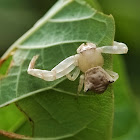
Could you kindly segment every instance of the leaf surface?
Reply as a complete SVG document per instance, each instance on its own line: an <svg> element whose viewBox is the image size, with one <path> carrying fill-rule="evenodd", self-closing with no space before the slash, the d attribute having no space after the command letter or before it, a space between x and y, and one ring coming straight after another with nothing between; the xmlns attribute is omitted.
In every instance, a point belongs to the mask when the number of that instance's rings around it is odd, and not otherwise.
<svg viewBox="0 0 140 140"><path fill-rule="evenodd" d="M27 117L24 116L26 115L22 115L24 114L20 112L14 104L12 104L3 108L0 108L0 130L5 130L3 131L11 132L23 135L30 136L32 135L32 126L31 126L29 121Z"/></svg>
<svg viewBox="0 0 140 140"><path fill-rule="evenodd" d="M37 63L36 67L42 69L46 69L50 70L56 65L67 57L75 54L78 47L82 42L93 42L99 46L112 44L114 36L114 22L111 16L107 16L100 13L85 3L70 0L64 1L60 0L43 18L36 23L36 25L15 43L13 45L10 49L17 48L13 57L12 67L10 69L8 75L4 78L0 80L0 101L1 107L11 102L17 101L17 100L36 93L47 90L53 87L58 84L66 78L59 79L53 82L48 82L38 79L27 74L27 69L30 61L33 56L40 53L40 57ZM111 64L107 64L111 62L107 58L106 61L105 67L110 69ZM109 58L111 57L108 55Z"/></svg>
<svg viewBox="0 0 140 140"><path fill-rule="evenodd" d="M47 82L27 74L27 70L30 60L34 55L39 54L40 56L36 64L36 68L51 70L57 64L69 56L74 55L79 45L84 42L93 42L98 46L107 45L111 45L114 39L114 21L112 17L103 14L97 11L85 1L73 0L68 0L66 1L60 0L54 6L42 19L37 22L35 26L18 40L7 52L2 58L6 58L16 47L15 53L13 56L13 64L9 71L8 75L4 78L0 80L0 104L3 106L16 101L20 109L24 111L28 117L33 121L33 137L42 137L56 139L61 139L65 138L72 139L88 140L95 138L98 140L102 139L107 140L111 139L113 115L113 99L112 88L111 85L104 94L98 95L97 94L89 95L81 94L77 99L76 96L77 88L79 79L73 82L68 80L64 77L52 82ZM104 68L111 69L112 65L110 55L104 55L105 61Z"/></svg>

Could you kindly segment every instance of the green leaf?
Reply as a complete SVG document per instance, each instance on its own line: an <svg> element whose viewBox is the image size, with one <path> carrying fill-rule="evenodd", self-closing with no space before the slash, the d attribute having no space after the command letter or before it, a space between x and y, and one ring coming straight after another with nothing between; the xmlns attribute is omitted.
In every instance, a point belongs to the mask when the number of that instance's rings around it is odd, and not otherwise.
<svg viewBox="0 0 140 140"><path fill-rule="evenodd" d="M1 59L0 62L0 77L4 76L5 74L6 76L6 72L7 72L11 62L12 58L11 55L6 61L4 60L5 61L4 63Z"/></svg>
<svg viewBox="0 0 140 140"><path fill-rule="evenodd" d="M1 106L17 101L19 108L33 121L33 137L42 137L56 139L68 138L71 139L84 139L88 140L96 138L96 140L102 139L107 140L111 139L113 115L113 100L112 87L110 86L106 92L100 95L95 94L91 95L85 95L81 94L77 99L76 95L78 83L78 79L73 82L66 79L65 77L52 82L47 82L27 74L27 70L30 60L34 55L39 54L40 56L36 66L37 68L50 70L61 61L71 55L75 55L77 47L83 42L93 42L98 46L107 45L111 45L114 39L114 21L112 17L103 14L97 11L83 0L60 0L54 6L42 19L38 21L34 27L24 35L15 43L11 47L2 58L6 58L16 47L17 49L13 57L13 65L9 71L8 76L0 80L0 102ZM104 55L105 61L104 68L112 69L111 55Z"/></svg>
<svg viewBox="0 0 140 140"><path fill-rule="evenodd" d="M0 130L4 130L8 132L12 132L20 134L25 135L31 136L32 134L32 128L29 121L27 119L23 114L23 113L20 112L14 104L12 104L3 108L0 108Z"/></svg>
<svg viewBox="0 0 140 140"><path fill-rule="evenodd" d="M65 79L64 78L57 80L53 82L46 82L42 80L38 79L27 74L27 69L30 61L33 56L37 54L40 54L39 62L38 60L37 65L40 69L47 69L51 70L57 64L67 57L76 53L77 47L83 42L93 42L99 46L112 44L114 36L114 22L111 16L107 16L100 13L85 3L77 1L68 0L66 1L60 1L39 21L37 23L34 27L16 42L2 58L9 54L12 49L19 48L15 52L13 59L13 64L6 78L1 80L0 89L0 101L1 107L9 103L13 102L30 95L43 91L45 91L55 86ZM109 59L106 59L106 63L105 66L106 68L111 66ZM6 94L10 92L10 95ZM76 89L75 90L73 93L75 93ZM111 57L108 55L109 58Z"/></svg>
<svg viewBox="0 0 140 140"><path fill-rule="evenodd" d="M107 140L110 139L111 135L112 123L112 116L113 106L112 95L108 92L102 95L88 96L81 96L76 99L75 96L66 94L68 92L60 90L61 89L57 90L52 90L46 91L18 102L19 106L23 109L23 111L27 113L32 120L34 128L34 137L43 137L58 138L72 137L72 139L77 138L81 139L84 137L88 140L88 139L96 137L97 140L103 139Z"/></svg>

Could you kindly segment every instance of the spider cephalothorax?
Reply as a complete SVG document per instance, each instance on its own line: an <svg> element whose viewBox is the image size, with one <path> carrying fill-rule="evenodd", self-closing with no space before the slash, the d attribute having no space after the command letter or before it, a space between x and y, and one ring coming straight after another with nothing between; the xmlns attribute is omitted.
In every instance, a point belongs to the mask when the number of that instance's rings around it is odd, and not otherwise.
<svg viewBox="0 0 140 140"><path fill-rule="evenodd" d="M96 45L92 43L85 43L81 44L77 50L77 54L69 57L64 60L61 62L50 71L46 70L34 69L34 66L38 56L34 56L31 61L27 70L28 74L32 75L39 78L43 79L47 81L53 81L62 77L65 76L70 80L74 81L79 75L81 70L84 73L80 76L80 80L78 88L78 93L80 92L84 83L84 91L92 90L95 92L100 93L104 92L109 84L117 80L118 78L118 74L112 71L106 70L105 71L102 67L104 63L104 59L102 55L102 53L118 54L122 54L127 53L128 49L126 45L123 43L119 43L114 41L114 42L113 46L108 46L96 47ZM72 75L69 73L73 72Z"/></svg>

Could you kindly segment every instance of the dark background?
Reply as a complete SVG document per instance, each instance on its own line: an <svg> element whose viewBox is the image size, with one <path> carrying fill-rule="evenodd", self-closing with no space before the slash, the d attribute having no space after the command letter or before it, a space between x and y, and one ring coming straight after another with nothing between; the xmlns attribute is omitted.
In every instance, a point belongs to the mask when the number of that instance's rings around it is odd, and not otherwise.
<svg viewBox="0 0 140 140"><path fill-rule="evenodd" d="M115 40L117 41L124 42L128 45L129 49L129 51L127 55L123 56L125 61L128 78L134 94L138 96L139 96L139 92L140 86L139 88L140 70L140 46L139 48L140 40L140 1L138 0L114 0L116 1L110 0L98 0L101 6L101 7L106 14L111 14L114 16L116 24L116 33ZM0 0L0 56L6 51L8 47L12 44L29 29L33 26L35 22L43 16L46 12L57 0L43 0L37 1L39 0Z"/></svg>

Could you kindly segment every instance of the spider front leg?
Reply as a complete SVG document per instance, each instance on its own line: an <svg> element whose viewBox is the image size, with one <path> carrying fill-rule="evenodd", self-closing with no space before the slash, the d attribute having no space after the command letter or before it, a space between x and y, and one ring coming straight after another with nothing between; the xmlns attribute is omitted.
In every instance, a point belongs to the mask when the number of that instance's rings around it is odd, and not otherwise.
<svg viewBox="0 0 140 140"><path fill-rule="evenodd" d="M34 56L32 59L30 63L27 71L28 73L29 74L36 77L40 78L46 81L53 81L62 77L68 74L69 73L76 67L77 63L77 55L73 55L75 56L71 56L67 58L60 63L56 66L50 71L46 70L34 69L34 66L36 61L38 57L39 56Z"/></svg>
<svg viewBox="0 0 140 140"><path fill-rule="evenodd" d="M128 52L128 47L125 45L127 44L121 43L114 41L113 46L103 46L96 49L101 50L102 53L106 53L115 54L124 54Z"/></svg>

